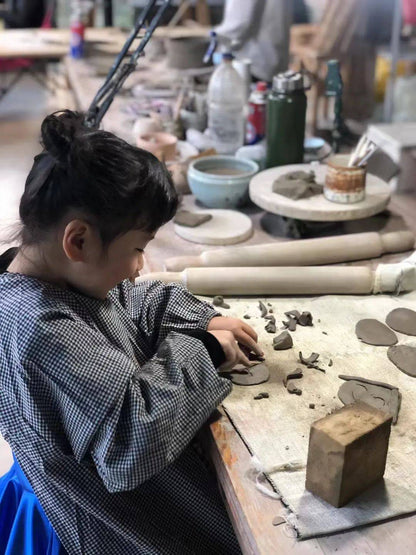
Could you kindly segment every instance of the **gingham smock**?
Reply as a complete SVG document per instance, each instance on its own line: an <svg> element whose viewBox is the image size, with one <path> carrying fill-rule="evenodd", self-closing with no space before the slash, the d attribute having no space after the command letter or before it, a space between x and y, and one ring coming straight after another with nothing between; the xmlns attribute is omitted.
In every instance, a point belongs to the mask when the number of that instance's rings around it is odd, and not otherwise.
<svg viewBox="0 0 416 555"><path fill-rule="evenodd" d="M8 442L62 543L70 555L234 554L240 551L215 482L190 445L193 436L231 389L229 381L219 376L202 341L179 332L186 328L206 328L211 318L217 314L209 305L198 300L180 286L149 282L133 287L127 280L110 292L105 300L99 300L20 274L5 273L0 275L0 430Z"/></svg>

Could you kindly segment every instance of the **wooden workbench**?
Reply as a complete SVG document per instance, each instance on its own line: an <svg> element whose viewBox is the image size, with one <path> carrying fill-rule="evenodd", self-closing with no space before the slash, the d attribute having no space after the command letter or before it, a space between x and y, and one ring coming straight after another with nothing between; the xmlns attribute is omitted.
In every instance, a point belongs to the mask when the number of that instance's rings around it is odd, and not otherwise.
<svg viewBox="0 0 416 555"><path fill-rule="evenodd" d="M69 50L70 33L69 29L8 29L0 31L0 58L11 58L26 57L42 59L61 58L65 56ZM129 33L123 32L120 28L87 28L85 34L86 43L95 43L105 52L116 54L121 50ZM174 28L160 27L154 33L154 37L165 38L204 37L209 36L209 28L201 26L183 27L179 26Z"/></svg>
<svg viewBox="0 0 416 555"><path fill-rule="evenodd" d="M351 554L390 554L399 552L403 555L414 553L416 542L416 516L407 516L384 523L340 534L303 541L298 541L287 526L272 527L273 517L283 513L283 506L280 501L269 498L257 490L252 480L247 474L250 464L250 452L225 413L219 419L205 428L203 437L212 459L226 500L230 515L244 554L259 554L263 555L324 553ZM156 238L146 250L146 262L144 273L162 270L164 258L182 255L196 255L210 247L190 243L175 235L171 221L159 231ZM80 108L85 109L88 105L102 80L88 74L88 64L67 59L66 65L70 82L73 86ZM389 208L391 215L385 223L385 230L410 229L416 234L416 197L409 195L393 196ZM120 108L126 98L118 97L103 121L106 128L118 129L128 139L132 123L125 120ZM275 240L261 228L261 219L264 212L254 206L245 210L253 220L254 234L245 244L256 244ZM375 267L380 263L392 263L403 259L406 254L393 254L366 262L360 261L351 264ZM183 198L184 208L192 209L196 203L191 194Z"/></svg>

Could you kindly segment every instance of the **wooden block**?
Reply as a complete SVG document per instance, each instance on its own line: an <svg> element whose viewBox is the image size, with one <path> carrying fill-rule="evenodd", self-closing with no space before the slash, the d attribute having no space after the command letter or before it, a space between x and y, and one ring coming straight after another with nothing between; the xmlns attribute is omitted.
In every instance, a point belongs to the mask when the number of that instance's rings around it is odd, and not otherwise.
<svg viewBox="0 0 416 555"><path fill-rule="evenodd" d="M358 402L347 406L312 424L310 433L306 480L306 489L336 507L341 507L383 477L386 461L392 419L390 415L363 403Z"/></svg>

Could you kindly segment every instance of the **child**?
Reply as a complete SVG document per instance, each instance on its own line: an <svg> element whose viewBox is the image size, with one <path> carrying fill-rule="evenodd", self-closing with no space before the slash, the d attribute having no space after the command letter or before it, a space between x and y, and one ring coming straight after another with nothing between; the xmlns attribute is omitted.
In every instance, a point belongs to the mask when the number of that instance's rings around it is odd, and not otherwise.
<svg viewBox="0 0 416 555"><path fill-rule="evenodd" d="M130 145L108 132L84 129L81 115L67 111L50 115L42 123L43 152L36 157L21 200L22 243L17 253L8 250L8 271L0 275L0 431L4 435L62 545L68 554L232 554L240 551L216 485L190 443L199 428L232 389L229 381L219 376L216 368L228 369L240 362L248 366L247 351L261 353L254 330L240 320L222 317L209 305L198 300L180 286L149 282L134 287L129 281L138 275L143 263L143 251L159 227L172 218L178 201L170 178L163 166L151 154Z"/></svg>

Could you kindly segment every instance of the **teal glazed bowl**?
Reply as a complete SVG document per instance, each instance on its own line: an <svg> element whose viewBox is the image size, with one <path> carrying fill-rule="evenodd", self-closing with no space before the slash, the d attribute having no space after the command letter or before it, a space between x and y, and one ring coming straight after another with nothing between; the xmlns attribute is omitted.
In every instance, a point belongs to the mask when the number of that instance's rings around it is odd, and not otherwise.
<svg viewBox="0 0 416 555"><path fill-rule="evenodd" d="M188 180L191 191L195 196L204 206L212 208L235 208L240 207L247 203L249 198L248 191L250 181L255 174L259 171L259 167L257 163L248 159L240 159L233 156L208 156L196 160L191 163L188 170Z"/></svg>

